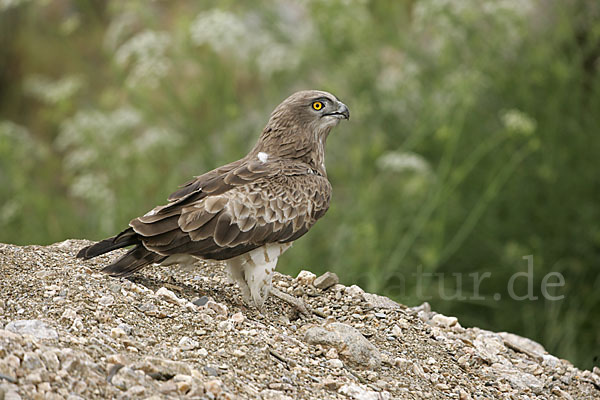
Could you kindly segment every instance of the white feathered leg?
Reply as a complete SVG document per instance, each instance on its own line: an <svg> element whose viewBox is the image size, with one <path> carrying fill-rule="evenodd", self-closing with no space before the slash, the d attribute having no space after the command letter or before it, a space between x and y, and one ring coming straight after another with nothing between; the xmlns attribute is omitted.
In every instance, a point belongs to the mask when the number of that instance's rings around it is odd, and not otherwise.
<svg viewBox="0 0 600 400"><path fill-rule="evenodd" d="M249 304L254 304L258 309L262 308L271 290L273 273L276 267L278 257L291 246L291 242L284 244L271 244L255 249L250 252L234 258L227 261L228 270L231 277L240 287L244 300Z"/></svg>
<svg viewBox="0 0 600 400"><path fill-rule="evenodd" d="M277 262L277 258L264 264L259 264L255 265L248 263L244 266L245 279L250 291L253 300L256 307L261 310L271 290L273 273L276 267Z"/></svg>
<svg viewBox="0 0 600 400"><path fill-rule="evenodd" d="M240 289L242 296L243 301L250 307L253 303L251 293L245 278L244 270L244 266L245 262L242 258L237 257L232 259L228 260L226 264L229 277L233 282L237 283Z"/></svg>

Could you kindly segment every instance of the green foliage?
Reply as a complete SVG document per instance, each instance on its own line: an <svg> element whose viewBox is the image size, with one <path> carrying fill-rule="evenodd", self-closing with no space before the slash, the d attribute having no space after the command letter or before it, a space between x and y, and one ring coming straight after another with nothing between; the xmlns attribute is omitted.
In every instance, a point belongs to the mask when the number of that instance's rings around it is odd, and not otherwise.
<svg viewBox="0 0 600 400"><path fill-rule="evenodd" d="M459 316L461 324L517 332L541 341L549 351L589 368L600 353L600 277L596 263L600 254L600 183L598 179L600 144L600 7L592 1L538 2L533 0L437 1L316 0L268 2L168 2L65 0L48 2L12 1L0 5L0 177L0 241L22 244L55 242L72 236L99 239L111 235L161 201L189 177L240 157L252 146L273 107L296 89L315 88L331 91L349 105L353 119L337 128L329 138L327 166L335 192L330 212L280 262L280 270L293 274L302 269L337 271L345 284L356 284L413 306L427 299L437 311ZM506 287L514 273L527 270L527 255L533 255L533 282L538 300L513 300ZM550 300L539 292L541 283L548 272L561 272L566 285L549 291L563 300ZM493 276L480 284L479 299L468 274L488 272ZM524 294L527 287L520 279L514 292Z"/></svg>

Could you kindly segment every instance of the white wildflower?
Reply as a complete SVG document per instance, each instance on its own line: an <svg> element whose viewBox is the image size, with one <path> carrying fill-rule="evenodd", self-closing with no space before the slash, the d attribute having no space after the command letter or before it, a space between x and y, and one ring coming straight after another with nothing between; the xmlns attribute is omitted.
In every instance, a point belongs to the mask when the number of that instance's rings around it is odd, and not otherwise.
<svg viewBox="0 0 600 400"><path fill-rule="evenodd" d="M116 200L115 195L108 185L108 180L105 175L91 173L87 173L76 176L72 181L69 187L70 193L74 196L87 201L99 209L103 216L101 220L101 229L105 231L110 231L115 229L115 208Z"/></svg>
<svg viewBox="0 0 600 400"><path fill-rule="evenodd" d="M24 143L28 143L32 140L30 134L26 128L11 121L7 120L2 120L4 121L0 121L0 140L7 139L7 140L23 142Z"/></svg>
<svg viewBox="0 0 600 400"><path fill-rule="evenodd" d="M399 172L412 171L427 174L431 171L429 163L421 155L411 152L390 151L384 154L377 159L376 164L381 170L395 172Z"/></svg>
<svg viewBox="0 0 600 400"><path fill-rule="evenodd" d="M312 30L292 29L285 29L282 33L288 36L285 44L277 41L271 33L263 27L263 23L257 15L247 15L243 18L232 13L215 9L198 14L190 26L191 41L197 45L204 45L209 46L217 53L243 61L254 60L261 75L267 77L276 72L295 68L300 62L298 47L303 43L303 38L307 40L307 34ZM297 15L291 16L285 13L280 13L281 23L286 19L300 17ZM294 35L294 31L300 35Z"/></svg>
<svg viewBox="0 0 600 400"><path fill-rule="evenodd" d="M21 5L32 1L30 0L0 0L0 12L11 9L12 8L17 7Z"/></svg>
<svg viewBox="0 0 600 400"><path fill-rule="evenodd" d="M100 145L109 146L126 135L130 135L132 130L140 125L142 121L142 116L136 109L123 107L110 113L104 113L96 110L90 111L80 111L72 117L63 122L55 144L60 150L65 150L70 147L77 146L89 146L90 143L96 143Z"/></svg>
<svg viewBox="0 0 600 400"><path fill-rule="evenodd" d="M528 136L534 133L537 127L537 121L525 113L519 110L515 109L510 109L501 112L500 117L502 122L504 126L508 131L523 135Z"/></svg>
<svg viewBox="0 0 600 400"><path fill-rule="evenodd" d="M257 62L259 70L263 76L267 76L267 77L276 72L294 68L299 64L300 60L298 53L292 52L285 46L274 43L263 47L263 49L257 57Z"/></svg>
<svg viewBox="0 0 600 400"><path fill-rule="evenodd" d="M160 79L168 73L171 63L167 57L166 52L171 42L169 34L162 32L158 32L146 30L134 36L118 48L115 54L115 60L118 65L123 66L131 63L131 70L127 78L126 84L130 87L134 87L143 84L152 88L157 86Z"/></svg>
<svg viewBox="0 0 600 400"><path fill-rule="evenodd" d="M24 83L24 91L30 95L40 100L49 104L54 104L67 99L74 95L83 85L83 79L78 76L70 76L55 80L50 79L39 75L33 75L28 77L27 77Z"/></svg>
<svg viewBox="0 0 600 400"><path fill-rule="evenodd" d="M136 139L134 148L140 153L144 153L151 150L177 146L183 142L181 135L176 132L171 131L167 129L156 127L151 127L146 130Z"/></svg>
<svg viewBox="0 0 600 400"><path fill-rule="evenodd" d="M244 52L245 48L244 43L250 32L247 32L244 22L234 14L217 9L213 9L199 14L194 20L191 25L190 30L192 41L198 45L208 45L218 52L238 50L240 52Z"/></svg>
<svg viewBox="0 0 600 400"><path fill-rule="evenodd" d="M115 16L111 21L104 38L104 45L108 50L112 52L117 50L120 44L122 44L126 37L133 32L138 21L135 13L131 12L123 12Z"/></svg>

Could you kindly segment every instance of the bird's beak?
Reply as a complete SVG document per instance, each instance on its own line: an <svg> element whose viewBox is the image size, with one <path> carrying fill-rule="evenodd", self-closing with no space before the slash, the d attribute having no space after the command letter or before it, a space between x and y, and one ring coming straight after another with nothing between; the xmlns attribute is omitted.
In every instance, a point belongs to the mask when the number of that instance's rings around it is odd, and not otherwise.
<svg viewBox="0 0 600 400"><path fill-rule="evenodd" d="M348 107L343 103L338 101L338 108L337 112L342 115L345 119L349 120L350 114Z"/></svg>
<svg viewBox="0 0 600 400"><path fill-rule="evenodd" d="M338 107L335 111L324 115L333 116L342 119L349 119L350 115L350 113L348 107L343 103L339 101L337 103Z"/></svg>

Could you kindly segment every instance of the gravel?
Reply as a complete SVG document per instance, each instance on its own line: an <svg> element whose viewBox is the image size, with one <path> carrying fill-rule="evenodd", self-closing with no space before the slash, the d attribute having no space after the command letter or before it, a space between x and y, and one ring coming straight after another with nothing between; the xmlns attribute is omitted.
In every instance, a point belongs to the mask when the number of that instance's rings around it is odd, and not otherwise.
<svg viewBox="0 0 600 400"><path fill-rule="evenodd" d="M50 246L0 246L0 399L133 399L138 398L257 399L600 399L600 371L580 371L567 361L548 354L540 344L516 335L462 327L456 318L435 313L426 303L412 309L381 296L364 292L360 287L340 285L332 273L320 278L304 270L297 279L276 273L273 284L285 293L300 297L313 312L309 318L271 295L262 313L244 306L239 297L239 290L227 281L221 263L208 263L194 268L150 267L128 280L111 278L97 272L119 254L83 261L73 257L89 241L69 240Z"/></svg>

